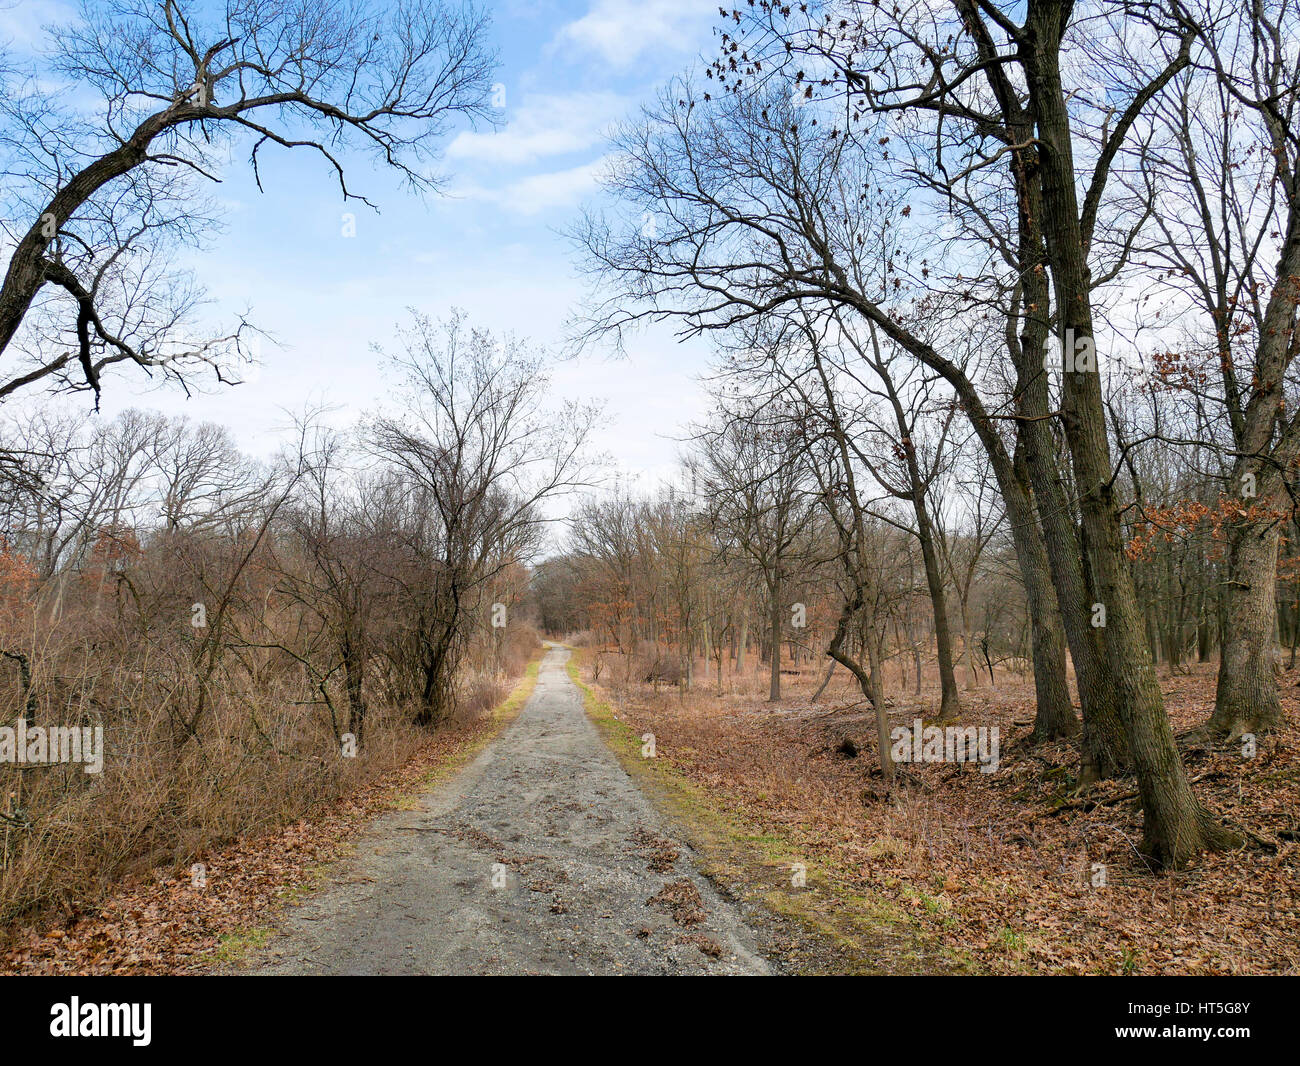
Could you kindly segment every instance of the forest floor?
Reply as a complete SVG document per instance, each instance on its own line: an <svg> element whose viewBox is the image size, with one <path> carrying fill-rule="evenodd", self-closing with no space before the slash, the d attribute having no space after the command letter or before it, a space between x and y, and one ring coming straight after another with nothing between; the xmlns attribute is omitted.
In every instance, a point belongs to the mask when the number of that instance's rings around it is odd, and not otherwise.
<svg viewBox="0 0 1300 1066"><path fill-rule="evenodd" d="M841 680L816 704L809 699L822 671L788 679L788 695L773 706L748 678L736 694L712 696L713 682L699 679L690 693L613 679L627 673L617 658L602 654L604 686L592 687L607 736L645 788L658 779L680 818L694 826L705 865L740 898L754 898L812 930L841 953L828 968L852 971L1107 974L1294 974L1300 971L1300 761L1296 673L1281 680L1287 723L1281 733L1260 738L1253 757L1245 757L1241 743L1184 747L1184 761L1198 794L1222 819L1254 835L1245 848L1204 856L1182 871L1153 873L1139 853L1141 818L1132 781L1105 782L1082 794L1072 791L1078 753L1070 743L1031 747L1025 742L1034 709L1032 682L1016 679L963 693L963 724L1000 727L1000 765L992 774L971 765L913 763L901 768L904 785L896 802L885 799L873 746L874 718ZM1161 680L1171 720L1180 735L1204 721L1213 705L1214 673L1207 665ZM926 688L921 699L891 700L891 727L932 715L938 696ZM839 750L846 736L868 743L855 758ZM585 648L578 659L589 682L595 656ZM641 758L644 735L654 734L655 758ZM803 874L803 891L787 890L792 869ZM823 970L810 955L802 969Z"/></svg>

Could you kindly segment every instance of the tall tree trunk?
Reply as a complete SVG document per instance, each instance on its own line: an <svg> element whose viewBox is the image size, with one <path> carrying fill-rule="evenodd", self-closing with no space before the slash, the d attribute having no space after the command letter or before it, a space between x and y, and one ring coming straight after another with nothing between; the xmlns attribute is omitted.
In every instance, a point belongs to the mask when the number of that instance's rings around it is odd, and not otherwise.
<svg viewBox="0 0 1300 1066"><path fill-rule="evenodd" d="M1272 286L1258 331L1252 392L1237 424L1237 458L1232 475L1234 492L1241 495L1247 511L1240 523L1250 528L1230 529L1227 581L1221 598L1224 606L1219 683L1215 709L1208 725L1230 736L1242 730L1256 732L1272 728L1281 722L1281 707L1271 668L1277 612L1275 593L1279 528L1294 508L1285 479L1300 456L1300 423L1288 408L1283 386L1297 350L1297 306L1300 302L1300 204L1293 170L1288 190L1285 232ZM1294 169L1293 130L1273 108L1265 110L1273 154Z"/></svg>
<svg viewBox="0 0 1300 1066"><path fill-rule="evenodd" d="M1017 246L1019 291L1013 292L1005 342L1017 372L1017 430L1016 461L1027 468L1061 618L1073 661L1083 714L1082 780L1111 776L1126 764L1127 740L1117 712L1103 632L1091 626L1091 600L1085 592L1084 556L1056 455L1056 445L1048 420L1052 410L1043 359L1049 334L1050 306L1049 264L1045 246L1038 151L1015 150L1010 159L1017 190ZM990 64L988 77L1013 143L1026 145L1035 139L1035 118L997 59L998 51L973 0L956 0L963 19L976 38L981 57Z"/></svg>
<svg viewBox="0 0 1300 1066"><path fill-rule="evenodd" d="M1224 847L1237 842L1196 799L1182 765L1145 640L1113 489L1113 472L1099 375L1096 366L1089 279L1076 193L1070 122L1060 79L1059 54L1070 7L1045 0L1030 0L1026 25L1027 47L1023 50L1030 103L1036 121L1043 200L1043 227L1057 293L1058 316L1067 354L1093 355L1093 365L1074 366L1063 372L1063 419L1080 497L1083 542L1096 599L1105 613L1106 642L1121 715L1127 732L1144 810L1144 850L1158 863L1179 867L1204 848Z"/></svg>
<svg viewBox="0 0 1300 1066"><path fill-rule="evenodd" d="M1283 718L1273 663L1277 563L1280 533L1276 524L1261 528L1256 523L1245 523L1230 527L1227 540L1227 562L1230 579L1223 588L1225 628L1221 634L1221 659L1214 710L1208 724L1214 732L1234 738L1244 733L1258 733L1277 727Z"/></svg>
<svg viewBox="0 0 1300 1066"><path fill-rule="evenodd" d="M936 647L941 684L941 703L938 722L956 721L960 714L960 701L954 669L951 630L948 617L946 589L934 543L932 527L923 491L917 486L913 494L912 503L917 522L917 534L920 544L934 619ZM904 449L909 455L909 469L912 473L914 486L920 485L920 472L909 440Z"/></svg>
<svg viewBox="0 0 1300 1066"><path fill-rule="evenodd" d="M770 583L770 598L771 651L770 672L769 701L774 702L780 700L780 666L781 654L780 650L783 612L781 601L782 580L779 570L772 575Z"/></svg>
<svg viewBox="0 0 1300 1066"><path fill-rule="evenodd" d="M1065 636L1070 649L1082 711L1081 782L1086 783L1116 775L1128 766L1128 744L1116 705L1102 629L1093 626L1083 567L1083 555L1048 418L1051 410L1048 381L1043 362L1049 339L1050 288L1044 262L1041 200L1035 187L1036 167L1032 161L1017 161L1018 175L1024 192L1020 199L1019 224L1023 316L1019 335L1005 338L1017 371L1017 433L1016 462L1023 465L1037 505L1036 510ZM1033 129L1028 121L1020 131L1028 137Z"/></svg>

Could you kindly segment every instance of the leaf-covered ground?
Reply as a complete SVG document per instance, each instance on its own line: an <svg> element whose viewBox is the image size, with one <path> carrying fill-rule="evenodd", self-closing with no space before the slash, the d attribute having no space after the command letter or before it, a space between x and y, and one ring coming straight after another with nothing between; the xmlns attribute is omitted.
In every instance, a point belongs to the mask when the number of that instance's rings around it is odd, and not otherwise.
<svg viewBox="0 0 1300 1066"><path fill-rule="evenodd" d="M1018 681L964 694L963 724L1000 726L1001 766L993 775L949 764L910 764L899 802L885 802L873 748L849 758L840 751L843 738L871 739L875 722L843 686L813 705L805 689L775 705L754 696L677 695L634 685L609 694L635 733L654 732L658 756L748 823L780 840L788 861L802 863L838 896L837 906L880 908L909 915L920 933L978 971L1116 974L1293 974L1300 971L1300 730L1296 724L1298 675L1282 680L1288 725L1277 735L1260 738L1254 758L1244 758L1241 744L1186 748L1183 758L1200 796L1222 819L1254 835L1245 848L1204 856L1184 871L1152 873L1140 854L1141 820L1131 781L1106 782L1080 794L1072 791L1078 756L1070 744L1032 747L1023 742L1033 715L1032 685ZM1213 703L1214 675L1201 667L1194 674L1163 679L1174 730L1184 733L1204 721ZM891 708L891 725L908 724L927 708L900 702Z"/></svg>

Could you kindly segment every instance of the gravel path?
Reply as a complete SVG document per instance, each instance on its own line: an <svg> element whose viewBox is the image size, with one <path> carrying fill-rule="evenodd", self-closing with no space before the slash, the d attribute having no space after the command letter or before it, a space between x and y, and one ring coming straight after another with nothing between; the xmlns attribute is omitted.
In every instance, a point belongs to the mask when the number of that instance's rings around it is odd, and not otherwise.
<svg viewBox="0 0 1300 1066"><path fill-rule="evenodd" d="M455 779L419 800L419 809L386 814L364 831L356 857L341 867L328 887L290 912L279 935L247 960L241 972L264 974L762 974L770 972L740 914L695 870L690 850L664 823L608 750L582 709L581 693L564 670L569 651L554 646L545 655L535 691L516 721Z"/></svg>

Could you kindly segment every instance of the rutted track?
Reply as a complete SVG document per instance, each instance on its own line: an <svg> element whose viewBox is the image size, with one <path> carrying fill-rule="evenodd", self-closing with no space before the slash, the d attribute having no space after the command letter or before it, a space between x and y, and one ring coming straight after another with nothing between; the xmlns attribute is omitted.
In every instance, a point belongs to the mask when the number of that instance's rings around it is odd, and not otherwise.
<svg viewBox="0 0 1300 1066"><path fill-rule="evenodd" d="M616 762L583 712L581 694L565 672L568 650L552 647L543 660L537 687L517 719L461 775L419 800L419 809L387 814L368 827L354 859L338 870L327 888L291 911L277 937L246 962L239 972L267 974L759 974L770 972L739 912L694 870L690 849L673 834ZM667 885L685 907L646 903Z"/></svg>

